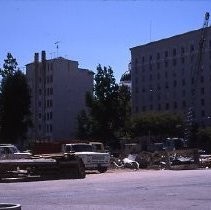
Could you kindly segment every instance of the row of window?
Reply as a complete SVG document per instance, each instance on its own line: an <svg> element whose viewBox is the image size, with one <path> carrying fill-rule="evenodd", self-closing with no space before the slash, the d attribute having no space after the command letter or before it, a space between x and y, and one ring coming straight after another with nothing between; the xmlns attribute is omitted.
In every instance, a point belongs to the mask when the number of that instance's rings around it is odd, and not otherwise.
<svg viewBox="0 0 211 210"><path fill-rule="evenodd" d="M46 107L49 108L53 107L53 100L51 99L47 99L44 104L45 109ZM42 105L41 101L38 101L38 107L41 107Z"/></svg>
<svg viewBox="0 0 211 210"><path fill-rule="evenodd" d="M44 121L52 120L53 118L53 113L52 112L48 112L44 114ZM43 114L39 113L39 119L42 119L42 115Z"/></svg>
<svg viewBox="0 0 211 210"><path fill-rule="evenodd" d="M51 87L52 88L47 88L44 90L44 94L47 95L53 95L53 88ZM42 90L40 87L39 91L39 95L42 95Z"/></svg>
<svg viewBox="0 0 211 210"><path fill-rule="evenodd" d="M45 132L49 133L50 131L50 134L53 130L53 128L52 124L47 124L45 128ZM38 127L40 132L42 131L42 125L41 127L40 123Z"/></svg>
<svg viewBox="0 0 211 210"><path fill-rule="evenodd" d="M178 55L178 54L183 56L185 54L185 49L183 46L179 49L175 48L173 48L171 52L167 50L164 51L163 56L164 58L168 58L170 54L174 57ZM192 44L189 46L189 50L186 50L188 52L192 53L194 52L196 47ZM158 52L156 55L156 60L160 60L162 53ZM142 63L145 63L146 60L146 56L142 56L142 60L141 58ZM152 61L153 60L153 56L151 55L149 55L149 61ZM211 48L211 40L209 40L209 48ZM138 59L136 57L135 61L136 65L138 63Z"/></svg>
<svg viewBox="0 0 211 210"><path fill-rule="evenodd" d="M144 84L145 82L146 81L146 83L149 83L149 80L151 84L153 81L153 76L150 74L148 79L146 80L146 77L144 76L141 77L141 83ZM173 85L171 86L176 87L177 87L177 83L178 85L180 81L182 84L182 86L185 86L186 84L187 83L185 78L182 79L178 81L177 80L173 80ZM201 76L199 81L197 81L197 82L201 82L199 83L203 84L205 80L204 77L205 76ZM156 81L158 80L158 82L161 78L160 74L158 72L157 76ZM169 86L169 82L167 81L165 81L165 87L168 88ZM190 84L194 84L194 82L196 82L196 80L193 79L195 78L192 78L190 82L192 83ZM166 79L168 79L168 75L166 73L165 78ZM138 82L138 79L135 80L137 85ZM156 85L159 87L160 85L161 84ZM150 89L152 89L151 87ZM164 85L164 82L163 83Z"/></svg>
<svg viewBox="0 0 211 210"><path fill-rule="evenodd" d="M158 104L157 109L159 111L169 111L170 109L170 104L168 103L164 104L163 106L160 104ZM144 112L149 111L153 111L154 109L153 105L148 106L150 107L142 106L142 110L140 111ZM182 101L182 108L184 109L188 108L187 107L186 101ZM174 101L173 108L176 112L176 109L178 109L178 104L179 103L175 102ZM205 110L202 109L201 112L201 117L204 117L205 115ZM137 105L135 108L136 113L137 112L139 112L139 108Z"/></svg>
<svg viewBox="0 0 211 210"><path fill-rule="evenodd" d="M165 68L171 67L169 66L172 65L172 67L175 67L180 64L185 65L188 61L188 60L191 62L188 64L193 63L193 65L195 61L194 57L195 58L193 54L190 58L190 59L191 60L187 59L184 57L179 58L181 59L174 58L171 60L166 60L163 62L159 62L158 60L155 64L149 63L149 70L152 71L154 67L155 68L159 70L160 68L161 70L161 65L164 65ZM143 65L142 64L141 69L144 73L145 70L145 66L147 65ZM211 60L211 51L209 51L209 57ZM137 73L137 66L135 66L135 70Z"/></svg>
<svg viewBox="0 0 211 210"><path fill-rule="evenodd" d="M52 83L53 81L53 75L47 75L44 80L45 83ZM39 83L42 83L42 77L39 77Z"/></svg>

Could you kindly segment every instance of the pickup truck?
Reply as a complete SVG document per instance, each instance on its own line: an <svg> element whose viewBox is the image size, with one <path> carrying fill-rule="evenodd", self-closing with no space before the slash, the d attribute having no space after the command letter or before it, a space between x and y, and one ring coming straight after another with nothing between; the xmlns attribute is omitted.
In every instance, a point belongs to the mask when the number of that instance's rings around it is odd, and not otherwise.
<svg viewBox="0 0 211 210"><path fill-rule="evenodd" d="M97 170L101 173L102 173L106 172L109 166L110 162L110 157L109 153L103 152L95 152L92 145L87 143L72 143L68 144L63 144L62 147L62 152L72 152L77 156L81 158L85 166L85 169L88 170Z"/></svg>
<svg viewBox="0 0 211 210"><path fill-rule="evenodd" d="M0 157L1 161L3 159L18 159L29 158L31 157L31 153L27 152L20 152L16 146L12 144L0 144Z"/></svg>

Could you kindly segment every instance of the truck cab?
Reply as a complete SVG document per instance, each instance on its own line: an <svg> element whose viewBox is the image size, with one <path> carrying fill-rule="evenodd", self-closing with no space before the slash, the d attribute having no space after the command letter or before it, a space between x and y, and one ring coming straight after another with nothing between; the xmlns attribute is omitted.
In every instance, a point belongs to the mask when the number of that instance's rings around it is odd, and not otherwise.
<svg viewBox="0 0 211 210"><path fill-rule="evenodd" d="M73 152L75 155L81 158L85 166L86 170L97 170L101 173L102 173L106 172L108 167L110 163L110 155L107 153L100 151L102 152L97 152L93 150L93 146L91 144L87 143L72 143L68 144L63 144L62 147L62 151L65 153Z"/></svg>

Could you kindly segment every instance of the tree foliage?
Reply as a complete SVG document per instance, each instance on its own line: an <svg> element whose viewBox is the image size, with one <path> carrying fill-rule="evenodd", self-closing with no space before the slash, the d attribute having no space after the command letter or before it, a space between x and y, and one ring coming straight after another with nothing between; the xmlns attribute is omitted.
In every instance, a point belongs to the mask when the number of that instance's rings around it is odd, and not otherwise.
<svg viewBox="0 0 211 210"><path fill-rule="evenodd" d="M136 137L139 136L144 136L149 135L149 131L151 136L164 136L168 137L182 135L183 131L183 126L184 124L182 119L183 118L178 115L173 114L166 112L147 112L149 113L145 113L138 116L133 117L131 124L131 130L132 136Z"/></svg>
<svg viewBox="0 0 211 210"><path fill-rule="evenodd" d="M7 59L5 59L5 63L2 68L0 72L2 77L1 87L0 100L0 141L6 143L4 142L11 143L18 143L22 144L26 134L28 126L32 125L31 124L30 115L30 99L29 90L26 79L25 75L17 68L17 64L16 59L12 57L10 53L7 54Z"/></svg>
<svg viewBox="0 0 211 210"><path fill-rule="evenodd" d="M4 60L3 69L0 69L0 75L4 78L8 78L6 77L14 75L15 71L17 71L17 65L18 65L15 58L14 59L11 53L8 53L7 55L7 59Z"/></svg>
<svg viewBox="0 0 211 210"><path fill-rule="evenodd" d="M196 140L194 147L195 145L195 148L199 148L205 150L210 153L211 151L211 127L207 127L205 128L199 128L197 134L196 133L197 138L197 142Z"/></svg>
<svg viewBox="0 0 211 210"><path fill-rule="evenodd" d="M89 112L85 117L84 112L79 118L79 129L83 128L83 133L86 134L85 136L103 140L103 141L108 143L119 135L126 132L126 122L129 121L130 111L130 104L129 106L130 98L130 93L127 87L117 85L113 75L113 71L111 67L106 67L102 68L100 64L97 68L97 73L94 78L94 89L93 94L88 93L86 97L86 102L89 109Z"/></svg>

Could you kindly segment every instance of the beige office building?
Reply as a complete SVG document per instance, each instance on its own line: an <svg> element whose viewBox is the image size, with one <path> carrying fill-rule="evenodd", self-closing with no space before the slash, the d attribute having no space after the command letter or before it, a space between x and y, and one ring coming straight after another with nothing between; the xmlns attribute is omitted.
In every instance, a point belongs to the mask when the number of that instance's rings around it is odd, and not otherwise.
<svg viewBox="0 0 211 210"><path fill-rule="evenodd" d="M195 121L205 124L210 123L211 111L211 27L208 27L204 33L205 37L204 47L201 54L199 48L199 43L201 40L202 30L198 30L192 31L179 35L131 48L131 66L132 88L132 110L134 114L150 111L169 111L169 112L185 114L192 105L192 101L194 101ZM200 68L197 67L199 63L200 57L201 55L201 63ZM195 88L194 100L192 92Z"/></svg>
<svg viewBox="0 0 211 210"><path fill-rule="evenodd" d="M35 52L34 62L26 65L26 74L31 94L31 108L33 119L33 127L29 132L29 137L33 140L47 140L51 141L60 140L66 140L73 139L75 136L77 128L77 115L82 109L86 110L85 99L85 94L89 91L93 91L93 72L89 70L78 68L78 62L69 60L61 57L47 60L45 51L42 51L41 60L39 60L39 54Z"/></svg>

